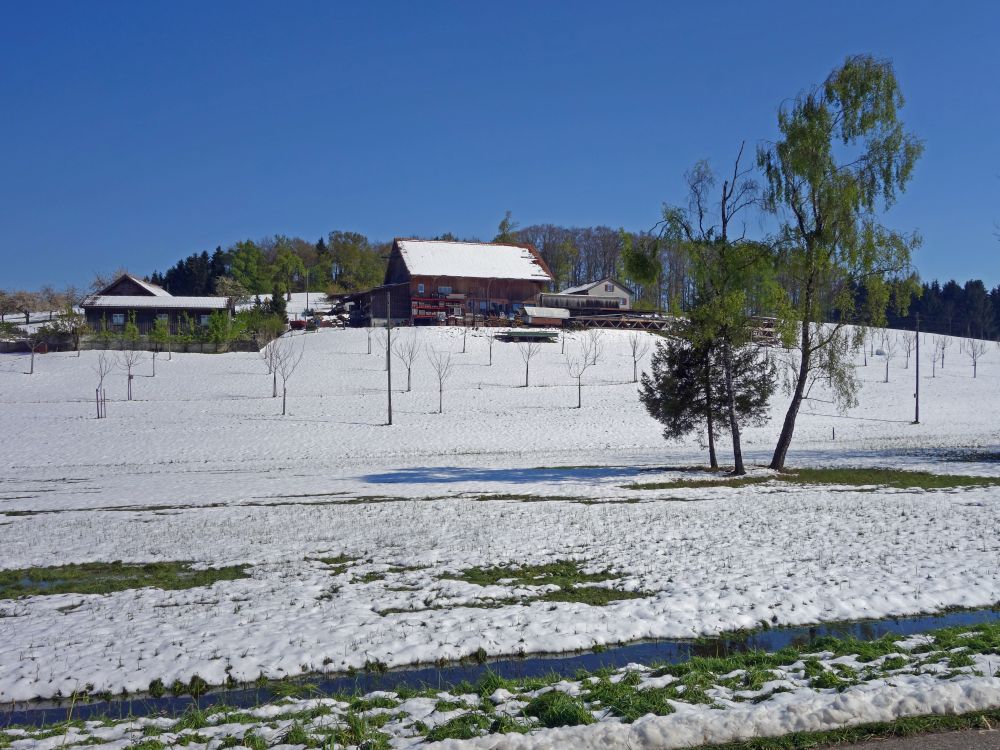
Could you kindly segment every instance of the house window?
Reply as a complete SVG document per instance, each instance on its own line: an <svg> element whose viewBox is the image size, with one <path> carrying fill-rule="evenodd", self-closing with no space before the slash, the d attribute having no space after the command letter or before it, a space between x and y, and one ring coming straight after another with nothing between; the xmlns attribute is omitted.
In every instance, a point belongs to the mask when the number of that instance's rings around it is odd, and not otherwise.
<svg viewBox="0 0 1000 750"><path fill-rule="evenodd" d="M425 294L425 285L422 283L418 283L417 286L417 292L420 296L421 295Z"/></svg>
<svg viewBox="0 0 1000 750"><path fill-rule="evenodd" d="M612 283L607 283L603 286L605 286L605 291L608 292L613 292L614 290L614 284Z"/></svg>
<svg viewBox="0 0 1000 750"><path fill-rule="evenodd" d="M448 295L452 293L452 286L438 286L438 293L442 295Z"/></svg>
<svg viewBox="0 0 1000 750"><path fill-rule="evenodd" d="M168 314L164 313L160 313L155 317L159 321L168 322L169 316L168 318Z"/></svg>
<svg viewBox="0 0 1000 750"><path fill-rule="evenodd" d="M200 325L205 326L209 324L210 315L206 314L200 314L199 319Z"/></svg>
<svg viewBox="0 0 1000 750"><path fill-rule="evenodd" d="M124 325L125 321L125 317L124 313L113 313L111 317L112 317L112 325Z"/></svg>

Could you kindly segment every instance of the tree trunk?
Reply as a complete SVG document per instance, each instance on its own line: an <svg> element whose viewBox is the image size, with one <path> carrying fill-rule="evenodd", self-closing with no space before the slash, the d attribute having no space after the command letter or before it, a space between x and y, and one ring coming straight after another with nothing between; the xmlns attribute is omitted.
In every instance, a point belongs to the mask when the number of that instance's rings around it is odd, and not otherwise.
<svg viewBox="0 0 1000 750"><path fill-rule="evenodd" d="M706 418L706 422L708 437L708 443L710 463L710 469L719 469L715 444L714 431L714 404L711 396L712 378L710 365L705 367Z"/></svg>
<svg viewBox="0 0 1000 750"><path fill-rule="evenodd" d="M577 409L581 408L582 404L582 375L578 379L578 400Z"/></svg>
<svg viewBox="0 0 1000 750"><path fill-rule="evenodd" d="M286 404L287 388L283 382L282 395L282 416L286 416Z"/></svg>
<svg viewBox="0 0 1000 750"><path fill-rule="evenodd" d="M802 325L801 357L796 385L787 411L779 438L769 468L776 470L783 470L794 431L795 423L804 395L807 376L810 370L811 354L811 337L808 321L803 320Z"/></svg>
<svg viewBox="0 0 1000 750"><path fill-rule="evenodd" d="M443 384L439 384L439 414L443 412Z"/></svg>
<svg viewBox="0 0 1000 750"><path fill-rule="evenodd" d="M272 374L273 378L272 383L272 398L277 398L277 387L276 378L277 380L276 369Z"/></svg>
<svg viewBox="0 0 1000 750"><path fill-rule="evenodd" d="M727 406L731 431L734 462L734 474L741 476L746 474L742 455L740 430L737 418L735 402L735 395L732 374L732 355L730 343L726 342L723 346L723 365L727 397Z"/></svg>
<svg viewBox="0 0 1000 750"><path fill-rule="evenodd" d="M33 373L35 350L34 346L31 346L30 361L29 375Z"/></svg>
<svg viewBox="0 0 1000 750"><path fill-rule="evenodd" d="M525 387L527 388L529 385L529 365L530 364L526 363L525 380Z"/></svg>
<svg viewBox="0 0 1000 750"><path fill-rule="evenodd" d="M411 373L412 371L410 367L408 367L407 372L407 392L411 392Z"/></svg>
<svg viewBox="0 0 1000 750"><path fill-rule="evenodd" d="M886 360L885 374L885 378L884 382L887 383L889 382L889 360L887 355Z"/></svg>
<svg viewBox="0 0 1000 750"><path fill-rule="evenodd" d="M637 375L637 359L633 358L633 383L637 383L638 380Z"/></svg>

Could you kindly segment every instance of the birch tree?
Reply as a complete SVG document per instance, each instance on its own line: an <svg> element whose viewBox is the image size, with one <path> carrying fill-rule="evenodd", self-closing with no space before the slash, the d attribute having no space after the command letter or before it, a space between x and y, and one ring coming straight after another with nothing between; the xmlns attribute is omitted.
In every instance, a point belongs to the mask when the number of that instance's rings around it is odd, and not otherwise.
<svg viewBox="0 0 1000 750"><path fill-rule="evenodd" d="M799 329L796 343L800 355L789 404L770 465L771 469L783 469L810 375L819 366L842 368L827 373L827 380L842 387L833 392L839 406L846 407L856 402L856 376L849 358L822 356L823 351L853 337L848 324L882 325L893 288L916 284L909 261L919 238L888 229L880 223L880 213L890 208L909 182L924 146L905 129L899 117L904 101L891 63L868 56L851 56L825 82L781 106L778 116L779 139L758 149L758 164L764 175L763 205L781 222L778 234L779 267L789 290L789 313ZM858 310L853 289L864 288L865 307ZM823 326L830 310L839 310L838 323ZM908 300L910 294L900 293L895 299Z"/></svg>

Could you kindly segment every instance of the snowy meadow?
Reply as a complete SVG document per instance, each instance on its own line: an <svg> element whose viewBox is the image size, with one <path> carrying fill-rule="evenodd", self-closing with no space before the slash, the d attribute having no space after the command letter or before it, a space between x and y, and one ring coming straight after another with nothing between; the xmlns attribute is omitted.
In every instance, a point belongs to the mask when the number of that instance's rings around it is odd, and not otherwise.
<svg viewBox="0 0 1000 750"><path fill-rule="evenodd" d="M988 483L933 487L772 480L766 466L786 401L778 395L771 424L746 430L744 447L755 483L732 483L696 468L708 464L698 441L668 445L638 400L628 332L600 333L598 362L582 375L581 402L567 361L592 343L583 332L541 347L527 374L518 344L491 342L482 330L395 329L395 341L416 340L410 391L402 359L392 361L393 425L386 426L385 343L357 328L288 335L303 359L288 379L285 417L262 358L253 353L159 355L153 374L148 353L136 366L132 401L126 401L126 374L116 369L106 376L107 419L95 420L96 351L39 355L29 377L24 356L0 355L0 465L0 571L23 571L29 586L33 569L84 563L189 563L193 569L234 567L233 576L189 588L138 587L0 598L0 704L86 692L134 692L199 678L210 684L507 654L568 651L640 639L710 635L732 630L987 606L1000 602L1000 488ZM883 467L997 479L1000 475L1000 351L992 343L973 366L957 340L931 372L931 337L921 351L921 424L913 426L914 363L897 350L887 365L879 355L859 355L860 405L842 415L815 389L799 420L790 467ZM429 353L449 353L453 367L441 393Z"/></svg>

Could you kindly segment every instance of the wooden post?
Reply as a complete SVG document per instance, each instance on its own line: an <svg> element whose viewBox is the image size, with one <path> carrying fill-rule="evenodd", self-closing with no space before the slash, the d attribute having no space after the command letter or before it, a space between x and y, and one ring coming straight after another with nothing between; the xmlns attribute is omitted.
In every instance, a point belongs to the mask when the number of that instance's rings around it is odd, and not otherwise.
<svg viewBox="0 0 1000 750"><path fill-rule="evenodd" d="M920 424L920 394L919 387L920 359L919 350L920 340L919 313L916 313L916 338L915 359L916 363L915 370L915 389L914 393L915 403L915 413L914 424Z"/></svg>
<svg viewBox="0 0 1000 750"><path fill-rule="evenodd" d="M391 375L391 290L386 290L386 301L387 307L386 312L387 316L386 323L386 361L387 383L387 403L388 419L387 424L392 426L392 391L391 386L392 382Z"/></svg>

